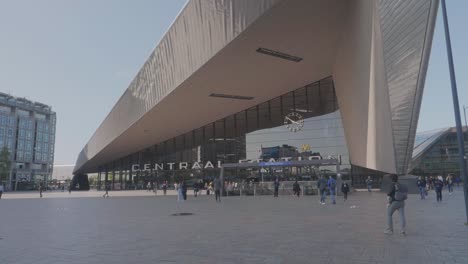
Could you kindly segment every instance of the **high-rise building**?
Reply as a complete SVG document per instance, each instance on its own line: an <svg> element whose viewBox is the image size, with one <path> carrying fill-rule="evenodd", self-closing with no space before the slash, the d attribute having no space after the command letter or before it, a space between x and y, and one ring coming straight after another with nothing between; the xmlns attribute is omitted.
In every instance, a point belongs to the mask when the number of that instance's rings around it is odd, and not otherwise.
<svg viewBox="0 0 468 264"><path fill-rule="evenodd" d="M14 97L8 94L0 93L0 149L7 148L10 154L11 166L11 170L9 176L5 179L1 180L9 190L17 190L32 189L40 182L46 184L52 173L53 167L55 139L56 117L56 113L52 111L51 107L47 105L22 98Z"/></svg>

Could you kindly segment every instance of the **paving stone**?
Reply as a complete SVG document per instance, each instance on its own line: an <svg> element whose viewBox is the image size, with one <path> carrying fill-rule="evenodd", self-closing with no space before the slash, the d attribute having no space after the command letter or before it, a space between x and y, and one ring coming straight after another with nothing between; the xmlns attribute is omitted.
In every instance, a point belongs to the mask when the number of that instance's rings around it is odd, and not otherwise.
<svg viewBox="0 0 468 264"><path fill-rule="evenodd" d="M411 195L406 206L408 236L402 237L396 233L391 236L384 235L386 206L383 193L353 193L345 204L341 199L337 205L320 205L316 196L300 197L282 196L277 199L269 196L251 197L223 197L222 203L216 203L213 196L189 197L186 202L177 203L175 195L159 196L143 191L111 192L111 198L101 198L102 192L46 193L45 198L38 198L36 193L8 193L0 203L0 263L40 263L112 263L286 263L468 263L468 228L463 225L465 216L462 191L458 189L453 196L448 196L441 204L435 203L435 194L431 193L427 200L419 200L417 195ZM171 216L181 212L194 214L185 216ZM395 214L395 227L397 232L398 218Z"/></svg>

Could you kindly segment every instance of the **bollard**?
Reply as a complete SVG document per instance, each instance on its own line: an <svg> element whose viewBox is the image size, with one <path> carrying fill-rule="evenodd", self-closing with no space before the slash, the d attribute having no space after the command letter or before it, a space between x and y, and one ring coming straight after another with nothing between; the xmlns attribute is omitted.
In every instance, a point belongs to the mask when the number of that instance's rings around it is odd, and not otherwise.
<svg viewBox="0 0 468 264"><path fill-rule="evenodd" d="M254 183L254 198L256 195L256 185Z"/></svg>

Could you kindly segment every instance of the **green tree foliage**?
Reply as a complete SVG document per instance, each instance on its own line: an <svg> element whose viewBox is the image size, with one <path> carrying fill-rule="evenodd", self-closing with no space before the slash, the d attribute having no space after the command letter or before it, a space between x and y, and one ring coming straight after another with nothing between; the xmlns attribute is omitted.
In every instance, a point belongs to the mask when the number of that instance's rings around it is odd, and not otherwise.
<svg viewBox="0 0 468 264"><path fill-rule="evenodd" d="M7 181L10 173L11 165L10 154L9 150L5 147L4 146L0 153L0 183L3 183Z"/></svg>

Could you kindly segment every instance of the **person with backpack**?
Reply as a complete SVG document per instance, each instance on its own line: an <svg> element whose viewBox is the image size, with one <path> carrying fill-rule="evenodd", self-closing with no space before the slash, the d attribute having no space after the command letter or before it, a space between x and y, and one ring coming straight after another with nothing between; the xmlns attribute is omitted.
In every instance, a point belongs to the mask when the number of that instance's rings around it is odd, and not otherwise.
<svg viewBox="0 0 468 264"><path fill-rule="evenodd" d="M405 201L407 198L408 190L406 186L398 182L398 176L394 174L391 177L391 186L390 190L387 194L388 198L387 211L387 229L383 232L389 235L393 234L393 221L392 217L394 212L398 210L400 217L400 223L401 227L400 234L404 236L406 235L406 222L404 210L405 210Z"/></svg>
<svg viewBox="0 0 468 264"><path fill-rule="evenodd" d="M343 181L342 185L341 186L341 192L342 192L344 197L344 201L347 201L347 197L349 190L350 190L349 185L348 183Z"/></svg>
<svg viewBox="0 0 468 264"><path fill-rule="evenodd" d="M417 182L417 185L419 189L421 200L425 199L426 193L426 182L422 176L420 176Z"/></svg>
<svg viewBox="0 0 468 264"><path fill-rule="evenodd" d="M332 204L336 204L335 195L336 197L336 180L331 176L329 176L329 181L328 179L327 185L329 189L330 195L331 201L332 199Z"/></svg>
<svg viewBox="0 0 468 264"><path fill-rule="evenodd" d="M437 177L434 182L434 188L436 192L436 196L437 202L442 202L442 195L443 183L442 178L440 175L438 179Z"/></svg>
<svg viewBox="0 0 468 264"><path fill-rule="evenodd" d="M105 197L109 198L109 194L108 193L110 189L110 183L106 182L105 183L105 194L103 196L104 199Z"/></svg>
<svg viewBox="0 0 468 264"><path fill-rule="evenodd" d="M320 204L325 205L326 194L327 186L327 180L323 177L325 176L320 176L319 180L317 182L317 186L320 196Z"/></svg>

